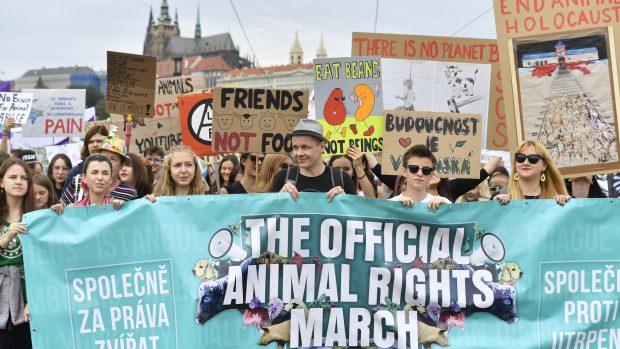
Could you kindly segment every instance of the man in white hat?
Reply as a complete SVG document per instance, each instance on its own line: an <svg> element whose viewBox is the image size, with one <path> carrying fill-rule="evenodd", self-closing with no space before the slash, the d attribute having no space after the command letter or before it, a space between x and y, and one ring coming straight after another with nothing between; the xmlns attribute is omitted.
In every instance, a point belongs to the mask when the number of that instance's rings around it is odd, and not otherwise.
<svg viewBox="0 0 620 349"><path fill-rule="evenodd" d="M289 192L296 202L299 196L299 192L326 192L328 201L332 200L335 195L345 193L353 195L357 194L352 178L347 174L335 168L328 167L323 161L322 156L327 140L323 135L323 126L315 120L301 119L291 134L293 150L292 154L298 165L282 170L276 175L271 192Z"/></svg>

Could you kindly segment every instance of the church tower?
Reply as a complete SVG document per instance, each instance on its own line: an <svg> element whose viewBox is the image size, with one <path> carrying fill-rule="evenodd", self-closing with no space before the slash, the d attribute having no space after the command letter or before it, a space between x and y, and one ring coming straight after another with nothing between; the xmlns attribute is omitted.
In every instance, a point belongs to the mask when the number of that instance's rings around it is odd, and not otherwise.
<svg viewBox="0 0 620 349"><path fill-rule="evenodd" d="M296 33L294 41L292 46L290 50L290 64L302 64L303 62L303 50L300 44L298 36L298 32L296 30Z"/></svg>
<svg viewBox="0 0 620 349"><path fill-rule="evenodd" d="M201 34L200 15L199 5L197 8L197 15L195 31L195 39L198 40L202 37Z"/></svg>
<svg viewBox="0 0 620 349"><path fill-rule="evenodd" d="M315 58L319 59L322 58L326 58L327 56L326 50L324 45L323 36L321 33L321 37L319 47L317 51L316 56Z"/></svg>
<svg viewBox="0 0 620 349"><path fill-rule="evenodd" d="M180 33L178 21L178 14L175 14L174 24L169 14L169 8L167 0L162 0L159 17L157 18L157 22L154 21L152 9L151 9L143 51L144 55L154 56L159 60L167 59L165 49L170 37L179 37Z"/></svg>

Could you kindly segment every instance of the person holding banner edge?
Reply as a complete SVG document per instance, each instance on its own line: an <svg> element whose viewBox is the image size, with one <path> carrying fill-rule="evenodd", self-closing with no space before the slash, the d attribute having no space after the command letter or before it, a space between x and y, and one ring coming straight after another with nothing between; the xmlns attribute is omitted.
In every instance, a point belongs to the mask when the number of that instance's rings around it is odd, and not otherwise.
<svg viewBox="0 0 620 349"><path fill-rule="evenodd" d="M402 202L405 207L411 207L415 202L427 203L429 210L434 211L438 208L440 204L451 204L451 201L441 196L436 196L428 193L428 188L431 178L431 176L435 169L436 159L430 150L424 145L418 144L408 149L403 156L403 175L406 180L406 187L403 192L389 200Z"/></svg>
<svg viewBox="0 0 620 349"><path fill-rule="evenodd" d="M86 133L83 145L81 152L81 159L84 160L91 154L95 152L99 148L103 142L104 138L109 136L109 132L105 126L100 125L96 125L91 128ZM74 177L83 173L83 167L84 163L82 162L71 169L65 181L62 193L64 193L73 181ZM62 198L62 195L58 196Z"/></svg>
<svg viewBox="0 0 620 349"><path fill-rule="evenodd" d="M271 189L272 192L288 192L296 203L300 192L326 192L328 201L332 200L336 195L345 193L352 195L357 194L352 178L346 173L328 166L323 162L322 157L327 140L323 135L323 127L317 120L301 119L292 132L293 157L299 165L283 169L277 174Z"/></svg>
<svg viewBox="0 0 620 349"><path fill-rule="evenodd" d="M86 195L79 201L68 206L77 207L105 204L111 204L117 211L123 204L125 200L115 199L109 194L110 188L114 182L112 162L105 155L95 153L89 156L84 162L84 171L81 184L86 191ZM58 214L62 214L66 205L63 201L52 206L51 209Z"/></svg>
<svg viewBox="0 0 620 349"><path fill-rule="evenodd" d="M23 214L33 211L35 206L32 174L27 164L23 160L11 158L5 161L0 168L0 210L2 217L2 222L0 234L0 348L32 348L29 325L30 317L26 295L21 234L27 233L27 227L21 222Z"/></svg>
<svg viewBox="0 0 620 349"><path fill-rule="evenodd" d="M509 194L498 194L494 199L499 201L503 205L508 204L511 199L555 199L558 204L562 206L568 202L571 197L568 193L563 179L558 169L551 158L550 154L540 142L532 140L526 140L519 145L515 154L512 158L512 168L515 169L515 173L509 181Z"/></svg>

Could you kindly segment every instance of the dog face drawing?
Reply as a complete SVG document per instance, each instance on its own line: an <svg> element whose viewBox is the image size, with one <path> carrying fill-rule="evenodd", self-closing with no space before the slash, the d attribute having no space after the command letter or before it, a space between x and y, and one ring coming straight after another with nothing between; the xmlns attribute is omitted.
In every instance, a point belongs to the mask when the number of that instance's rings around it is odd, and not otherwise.
<svg viewBox="0 0 620 349"><path fill-rule="evenodd" d="M258 124L261 129L265 131L272 130L273 130L276 124L276 119L274 115L266 112L262 113L258 121Z"/></svg>
<svg viewBox="0 0 620 349"><path fill-rule="evenodd" d="M509 285L514 286L516 282L523 274L518 264L512 262L508 262L505 266L501 273L500 284Z"/></svg>
<svg viewBox="0 0 620 349"><path fill-rule="evenodd" d="M194 267L192 270L194 275L199 278L202 282L209 281L215 281L217 278L217 273L213 265L209 260L205 259L197 260Z"/></svg>
<svg viewBox="0 0 620 349"><path fill-rule="evenodd" d="M278 118L279 117L284 120L286 126L289 131L292 131L297 124L301 116L295 115L290 115L278 114Z"/></svg>
<svg viewBox="0 0 620 349"><path fill-rule="evenodd" d="M218 114L216 118L215 119L218 123L221 129L225 130L229 129L232 125L233 119L236 116L233 114Z"/></svg>
<svg viewBox="0 0 620 349"><path fill-rule="evenodd" d="M242 129L245 130L251 130L253 125L253 116L252 114L244 113L246 114L238 115L237 116L240 120L240 124Z"/></svg>

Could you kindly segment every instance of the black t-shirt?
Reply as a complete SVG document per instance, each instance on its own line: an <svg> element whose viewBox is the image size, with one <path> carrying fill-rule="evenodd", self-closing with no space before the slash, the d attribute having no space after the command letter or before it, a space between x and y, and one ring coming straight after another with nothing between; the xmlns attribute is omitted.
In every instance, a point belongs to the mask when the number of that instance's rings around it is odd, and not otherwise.
<svg viewBox="0 0 620 349"><path fill-rule="evenodd" d="M332 180L330 172L330 167L326 166L324 171L321 175L313 177L307 177L298 172L296 187L299 192L327 192L333 188ZM280 192L286 181L287 169L284 169L277 173L270 192ZM343 186L345 193L353 195L358 195L352 179L347 173L342 172ZM341 171L337 169L332 168L335 183L338 183Z"/></svg>
<svg viewBox="0 0 620 349"><path fill-rule="evenodd" d="M226 185L224 188L227 192L229 194L247 194L247 192L240 182L236 182L230 185Z"/></svg>

